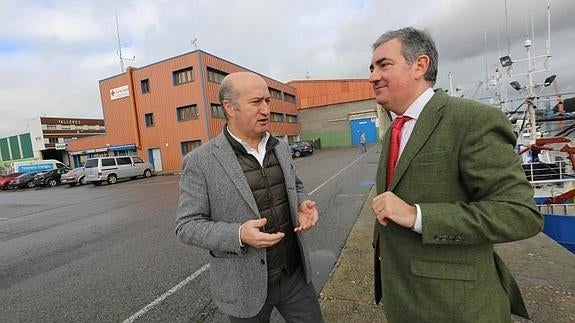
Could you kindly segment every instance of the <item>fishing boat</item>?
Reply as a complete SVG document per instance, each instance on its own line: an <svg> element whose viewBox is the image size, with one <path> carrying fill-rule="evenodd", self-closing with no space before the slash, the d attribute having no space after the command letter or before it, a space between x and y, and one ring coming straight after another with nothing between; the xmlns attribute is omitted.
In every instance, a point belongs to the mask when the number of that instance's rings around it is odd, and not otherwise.
<svg viewBox="0 0 575 323"><path fill-rule="evenodd" d="M500 58L500 66L507 73L498 73L497 82L501 82L505 74L509 76L510 84L512 88L524 95L523 102L509 115L512 116L523 107L523 120L517 120L514 124L518 138L517 145L517 151L523 159L523 168L528 179L534 189L534 199L544 217L544 228L543 232L570 251L575 254L575 141L567 135L569 129L575 129L575 122L572 116L566 114L563 110L562 102L560 97L550 99L558 102L556 111L538 115L537 106L543 105L540 95L543 88L550 86L556 79L556 75L547 76L542 83L534 83L535 74L550 71L550 3L547 4L548 38L544 54L537 56L532 55L532 41L528 38L524 43L526 58L513 61L509 54ZM521 62L526 63L528 72L513 75L511 67ZM519 82L519 77L525 77L528 81L523 87ZM543 68L537 69L537 60L543 61Z"/></svg>

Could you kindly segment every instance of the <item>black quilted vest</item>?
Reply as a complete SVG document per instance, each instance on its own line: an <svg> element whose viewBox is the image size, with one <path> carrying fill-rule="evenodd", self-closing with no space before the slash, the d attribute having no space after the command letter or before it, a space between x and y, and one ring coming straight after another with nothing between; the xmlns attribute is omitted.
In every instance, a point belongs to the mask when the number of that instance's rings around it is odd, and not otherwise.
<svg viewBox="0 0 575 323"><path fill-rule="evenodd" d="M241 144L231 137L226 128L225 134L233 149L254 197L261 217L267 219L267 223L261 230L269 233L282 232L286 235L279 243L267 249L267 258L268 280L278 279L282 270L289 274L295 271L301 262L301 258L298 243L294 231L294 227L291 220L290 211L283 173L281 167L273 149L279 142L277 138L270 136L266 146L266 152L262 167L254 156L249 154Z"/></svg>

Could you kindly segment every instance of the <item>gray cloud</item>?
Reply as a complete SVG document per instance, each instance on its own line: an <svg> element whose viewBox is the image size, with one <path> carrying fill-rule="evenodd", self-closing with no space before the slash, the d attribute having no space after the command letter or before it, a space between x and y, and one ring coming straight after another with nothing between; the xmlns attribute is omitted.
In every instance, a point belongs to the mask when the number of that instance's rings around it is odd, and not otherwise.
<svg viewBox="0 0 575 323"><path fill-rule="evenodd" d="M440 73L437 86L449 88L448 73L453 75L454 85L470 94L485 77L485 57L491 74L498 57L507 51L505 29L504 0L472 1L439 0L435 1L417 0L394 1L370 0L345 1L263 0L179 1L175 0L87 1L60 0L44 1L26 1L4 0L0 5L0 138L26 131L27 120L41 116L84 117L102 117L98 80L120 73L115 24L115 13L119 17L124 57L136 57L134 62L126 61L126 65L142 66L191 51L194 37L201 49L238 64L284 82L309 76L315 79L346 78L367 78L371 43L384 31L410 25L429 30L437 42L440 52ZM575 71L570 65L575 46L571 40L575 27L570 21L575 13L575 2L570 0L552 0L552 72L557 73L560 91L575 92ZM522 45L533 12L536 53L544 49L546 33L546 0L507 0L509 12L509 34L513 58L525 57ZM491 94L481 86L478 97ZM488 35L487 44L483 39L485 29Z"/></svg>

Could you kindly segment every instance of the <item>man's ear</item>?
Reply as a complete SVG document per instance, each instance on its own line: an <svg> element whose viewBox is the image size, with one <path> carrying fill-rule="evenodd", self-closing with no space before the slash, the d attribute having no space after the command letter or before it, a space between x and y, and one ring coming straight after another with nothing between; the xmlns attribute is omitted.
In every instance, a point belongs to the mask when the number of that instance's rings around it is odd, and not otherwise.
<svg viewBox="0 0 575 323"><path fill-rule="evenodd" d="M233 115L234 109L232 103L228 100L224 100L223 102L223 106L225 110L227 116L229 117Z"/></svg>
<svg viewBox="0 0 575 323"><path fill-rule="evenodd" d="M419 78L423 78L429 67L430 63L430 59L428 55L423 54L416 58L416 59L414 63L415 67L416 76L419 80Z"/></svg>

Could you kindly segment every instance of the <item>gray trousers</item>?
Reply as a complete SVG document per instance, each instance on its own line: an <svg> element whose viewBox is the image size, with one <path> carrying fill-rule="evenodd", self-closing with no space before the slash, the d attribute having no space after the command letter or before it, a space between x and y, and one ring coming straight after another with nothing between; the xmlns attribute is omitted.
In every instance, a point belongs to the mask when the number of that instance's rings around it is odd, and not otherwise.
<svg viewBox="0 0 575 323"><path fill-rule="evenodd" d="M282 272L280 278L268 284L267 298L263 307L256 316L249 318L239 318L230 316L231 323L265 323L269 322L272 311L275 306L287 323L320 323L324 322L316 293L312 284L307 284L301 267L290 276Z"/></svg>

